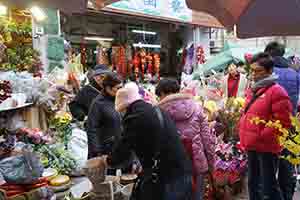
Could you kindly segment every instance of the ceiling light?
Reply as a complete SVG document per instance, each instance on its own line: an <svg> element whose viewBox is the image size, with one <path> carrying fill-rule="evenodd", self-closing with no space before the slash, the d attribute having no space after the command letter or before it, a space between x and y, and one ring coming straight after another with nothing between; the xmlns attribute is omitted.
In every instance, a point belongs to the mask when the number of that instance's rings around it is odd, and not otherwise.
<svg viewBox="0 0 300 200"><path fill-rule="evenodd" d="M112 41L115 39L111 38L99 37L86 37L83 39L93 41Z"/></svg>
<svg viewBox="0 0 300 200"><path fill-rule="evenodd" d="M151 35L155 35L158 33L149 31L137 30L132 30L133 33L146 34Z"/></svg>
<svg viewBox="0 0 300 200"><path fill-rule="evenodd" d="M147 48L161 48L161 45L147 44L140 43L136 43L132 45L135 47L137 47L144 48L142 47Z"/></svg>
<svg viewBox="0 0 300 200"><path fill-rule="evenodd" d="M37 6L34 6L30 8L30 11L32 15L37 21L41 21L45 20L47 16L46 15L44 11L44 10Z"/></svg>
<svg viewBox="0 0 300 200"><path fill-rule="evenodd" d="M7 7L1 4L0 5L0 15L7 15Z"/></svg>

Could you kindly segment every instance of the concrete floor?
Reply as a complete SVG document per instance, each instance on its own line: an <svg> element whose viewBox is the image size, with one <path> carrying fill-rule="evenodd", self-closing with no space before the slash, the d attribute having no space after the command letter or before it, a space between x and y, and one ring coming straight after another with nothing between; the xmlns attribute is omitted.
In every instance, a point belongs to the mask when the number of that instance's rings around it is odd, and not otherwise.
<svg viewBox="0 0 300 200"><path fill-rule="evenodd" d="M239 196L234 199L236 200L248 200L248 198L246 194L243 194L239 195ZM294 200L300 200L300 192L297 192L294 197Z"/></svg>
<svg viewBox="0 0 300 200"><path fill-rule="evenodd" d="M234 200L248 200L248 195L246 190L245 192L236 197ZM300 200L300 187L296 193L295 192L294 200Z"/></svg>

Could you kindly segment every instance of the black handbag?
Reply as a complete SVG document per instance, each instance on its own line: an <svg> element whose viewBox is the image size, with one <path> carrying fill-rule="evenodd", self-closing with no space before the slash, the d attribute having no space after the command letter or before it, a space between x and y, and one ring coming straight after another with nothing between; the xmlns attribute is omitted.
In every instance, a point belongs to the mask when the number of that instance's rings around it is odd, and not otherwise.
<svg viewBox="0 0 300 200"><path fill-rule="evenodd" d="M139 175L137 179L134 184L133 190L131 195L130 200L159 200L163 199L163 186L158 174L159 170L160 156L160 151L158 150L154 155L152 159L153 160L153 164L152 168L146 169L144 169L143 173ZM157 107L155 107L155 111L160 123L161 129L162 131L165 126L163 116L160 109Z"/></svg>

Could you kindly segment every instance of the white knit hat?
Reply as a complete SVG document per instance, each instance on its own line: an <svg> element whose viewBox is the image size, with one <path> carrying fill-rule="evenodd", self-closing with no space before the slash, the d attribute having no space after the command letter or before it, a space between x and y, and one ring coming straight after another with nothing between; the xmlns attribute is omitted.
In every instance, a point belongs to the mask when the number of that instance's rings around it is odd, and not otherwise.
<svg viewBox="0 0 300 200"><path fill-rule="evenodd" d="M125 87L119 90L118 91L116 95L115 106L116 110L119 112L123 111L125 109L133 103L137 101L142 99L139 93L139 89L137 85L134 83L133 82L126 84Z"/></svg>

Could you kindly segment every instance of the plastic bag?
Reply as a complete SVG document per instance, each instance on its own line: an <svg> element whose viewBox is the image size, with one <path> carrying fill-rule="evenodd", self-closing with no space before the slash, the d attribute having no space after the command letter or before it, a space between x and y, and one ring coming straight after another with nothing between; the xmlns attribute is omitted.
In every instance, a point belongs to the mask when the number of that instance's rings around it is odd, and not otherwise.
<svg viewBox="0 0 300 200"><path fill-rule="evenodd" d="M25 146L22 150L22 153L19 155L6 158L0 161L0 171L6 182L10 184L32 184L38 180L41 177L44 170L42 165L40 162L40 160L37 155L33 153L29 146Z"/></svg>
<svg viewBox="0 0 300 200"><path fill-rule="evenodd" d="M70 141L68 145L68 150L72 156L76 159L76 164L77 162L78 166L77 170L79 170L83 167L84 167L87 161L88 157L88 144L87 133L84 131L78 128L74 128L72 131L72 135Z"/></svg>

